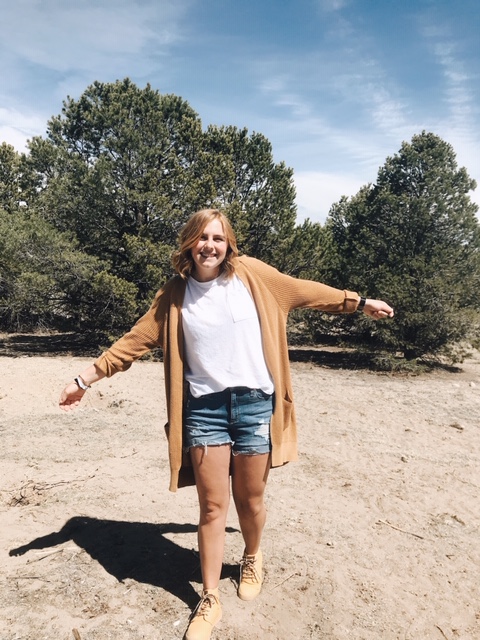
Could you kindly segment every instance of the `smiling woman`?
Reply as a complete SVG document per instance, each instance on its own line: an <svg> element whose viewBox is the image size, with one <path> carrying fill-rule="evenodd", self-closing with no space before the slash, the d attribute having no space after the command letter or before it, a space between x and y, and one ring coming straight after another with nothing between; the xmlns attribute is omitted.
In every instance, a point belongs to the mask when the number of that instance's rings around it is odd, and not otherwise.
<svg viewBox="0 0 480 640"><path fill-rule="evenodd" d="M235 236L227 218L218 210L207 209L194 213L180 233L180 247L172 259L177 273L157 294L150 309L124 337L120 339L64 389L60 401L61 409L74 409L93 383L130 367L131 363L149 350L158 346L163 347L168 420L167 431L171 472L171 489L194 483L197 489L200 511L198 538L203 585L202 597L190 620L185 640L208 640L222 613L219 597L219 585L223 561L226 521L232 492L245 545L241 561L237 595L243 600L253 600L260 592L263 584L261 541L266 515L264 495L269 469L297 459L296 427L286 334L287 313L294 308L308 307L336 313L351 313L360 308L374 319L393 316L393 309L382 301L363 299L356 293L332 288L320 283L292 278L256 259L238 255Z"/></svg>
<svg viewBox="0 0 480 640"><path fill-rule="evenodd" d="M223 225L219 219L214 219L207 224L197 244L192 250L192 255L195 265L192 275L196 280L203 282L211 280L215 278L220 274L221 266L225 258L227 247L227 243L223 229Z"/></svg>
<svg viewBox="0 0 480 640"><path fill-rule="evenodd" d="M232 259L238 257L238 252L236 238L229 221L220 211L205 209L198 212L188 220L180 232L179 241L179 249L173 254L173 265L181 277L185 279L192 276L200 282L204 276L206 281L216 277L223 271L230 277L234 274Z"/></svg>

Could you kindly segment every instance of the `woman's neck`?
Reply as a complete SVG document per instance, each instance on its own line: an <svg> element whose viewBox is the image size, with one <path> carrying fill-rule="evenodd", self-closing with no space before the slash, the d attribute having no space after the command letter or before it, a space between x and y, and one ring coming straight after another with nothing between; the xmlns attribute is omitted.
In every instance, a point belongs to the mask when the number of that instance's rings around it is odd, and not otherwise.
<svg viewBox="0 0 480 640"><path fill-rule="evenodd" d="M196 267L192 270L191 275L192 277L199 282L206 282L211 281L217 278L220 274L220 269L208 270L210 269L200 270Z"/></svg>

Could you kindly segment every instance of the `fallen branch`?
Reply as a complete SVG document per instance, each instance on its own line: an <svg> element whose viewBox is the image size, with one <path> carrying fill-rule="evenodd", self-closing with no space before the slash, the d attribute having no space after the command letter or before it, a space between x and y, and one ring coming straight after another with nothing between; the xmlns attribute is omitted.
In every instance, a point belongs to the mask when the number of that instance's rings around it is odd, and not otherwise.
<svg viewBox="0 0 480 640"><path fill-rule="evenodd" d="M77 479L59 481L54 483L37 483L32 480L27 481L17 492L17 495L12 495L8 506L26 505L30 503L30 499L37 495L38 496L42 494L43 492L61 485L70 484L80 482L85 482L95 477L95 474L82 478L75 478Z"/></svg>
<svg viewBox="0 0 480 640"><path fill-rule="evenodd" d="M72 629L72 633L75 639L76 640L81 640L81 638L80 634L76 628Z"/></svg>
<svg viewBox="0 0 480 640"><path fill-rule="evenodd" d="M388 526L396 530L406 534L411 535L420 539L425 539L424 537L420 535L413 532L408 531L394 525L387 521L382 520L378 520L376 524L383 524Z"/></svg>
<svg viewBox="0 0 480 640"><path fill-rule="evenodd" d="M48 490L57 486L79 482L85 482L95 477L95 474L82 478L78 478L70 480L64 480L49 484L45 483L41 486L34 487L41 491L44 490Z"/></svg>

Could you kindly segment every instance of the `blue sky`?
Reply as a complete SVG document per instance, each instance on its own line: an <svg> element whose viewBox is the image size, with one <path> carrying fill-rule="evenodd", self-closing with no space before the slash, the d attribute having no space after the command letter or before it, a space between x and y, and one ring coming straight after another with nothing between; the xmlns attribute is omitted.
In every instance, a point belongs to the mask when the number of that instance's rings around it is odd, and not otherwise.
<svg viewBox="0 0 480 640"><path fill-rule="evenodd" d="M76 99L94 81L109 82L129 77L141 88L148 82L162 93L173 93L184 98L199 115L203 124L232 125L262 133L272 142L275 160L284 162L294 170L299 218L323 222L332 204L343 195L353 196L362 185L375 181L379 167L417 132L432 131L453 145L459 163L480 185L480 3L476 0L21 0L2 1L0 54L0 142L5 141L23 151L27 138L45 133L47 120L60 112L67 94ZM480 187L471 196L480 204Z"/></svg>

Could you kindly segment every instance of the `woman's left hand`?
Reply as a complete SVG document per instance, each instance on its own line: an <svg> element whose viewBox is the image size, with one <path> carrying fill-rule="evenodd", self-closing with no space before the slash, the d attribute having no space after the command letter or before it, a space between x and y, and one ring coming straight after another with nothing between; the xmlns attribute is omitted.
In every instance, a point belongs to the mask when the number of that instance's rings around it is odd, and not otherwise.
<svg viewBox="0 0 480 640"><path fill-rule="evenodd" d="M369 299L367 297L363 310L364 313L376 320L381 319L388 318L392 318L394 315L394 311L392 307L383 301L379 300Z"/></svg>

